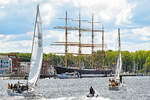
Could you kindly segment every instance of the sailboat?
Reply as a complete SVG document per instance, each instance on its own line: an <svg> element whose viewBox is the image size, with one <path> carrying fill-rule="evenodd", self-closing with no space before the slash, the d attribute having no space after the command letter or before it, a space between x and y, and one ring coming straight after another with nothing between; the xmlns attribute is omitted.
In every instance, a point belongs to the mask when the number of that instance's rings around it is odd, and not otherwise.
<svg viewBox="0 0 150 100"><path fill-rule="evenodd" d="M122 67L122 62L121 53L121 49L120 36L120 29L118 29L118 57L116 66L114 78L110 79L109 80L109 90L119 90L122 85L122 76L120 75Z"/></svg>
<svg viewBox="0 0 150 100"><path fill-rule="evenodd" d="M36 21L35 22L34 33L32 45L32 53L31 60L30 69L29 76L27 82L28 83L21 83L18 81L19 82L13 85L14 84L8 84L8 89L7 91L9 96L28 96L32 91L33 93L34 89L39 77L42 64L43 55L43 51L42 36L42 29L41 20L39 8L39 5L37 5Z"/></svg>

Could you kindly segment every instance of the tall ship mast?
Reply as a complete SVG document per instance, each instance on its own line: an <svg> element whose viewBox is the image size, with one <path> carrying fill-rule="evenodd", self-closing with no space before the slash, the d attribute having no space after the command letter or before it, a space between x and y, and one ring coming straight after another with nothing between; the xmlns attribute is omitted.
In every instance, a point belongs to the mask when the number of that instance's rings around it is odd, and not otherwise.
<svg viewBox="0 0 150 100"><path fill-rule="evenodd" d="M59 74L67 72L72 72L76 71L80 73L81 74L101 74L106 73L108 74L112 72L112 70L105 70L104 67L104 29L102 25L102 29L94 29L94 23L98 23L96 22L94 22L94 17L92 14L92 18L91 22L90 22L87 20L81 20L81 17L80 12L77 20L71 19L73 18L68 18L67 11L66 12L66 16L65 18L61 18L61 19L65 19L65 26L58 26L53 28L58 29L65 29L65 42L55 42L51 44L54 45L60 45L65 46L65 53L55 53L58 54L65 54L65 66L60 67L56 66L55 67L55 68L57 72L57 74ZM89 69L83 69L81 66L81 57L79 56L84 55L90 55L90 54L84 54L81 52L81 48L86 48L85 47L87 48L91 48L91 60L91 65ZM102 49L102 55L101 55L103 60L102 61L101 65L102 69L101 70L96 66L94 66L94 48L99 48L101 47ZM78 57L78 67L68 67L68 60L67 55L70 54L77 55ZM85 43L81 43L81 40L82 32L88 32L92 33L91 37L92 41L91 42L93 43L89 44ZM78 42L68 42L68 31L78 31L79 36L78 38ZM102 35L102 44L95 44L94 41L94 32L98 32L100 33L101 31ZM68 46L74 46L78 47L78 53L68 53ZM81 23L82 21L90 23L91 23L91 27L92 27L91 29L87 28L81 28ZM74 21L78 21L78 27L72 27L68 26L68 20Z"/></svg>
<svg viewBox="0 0 150 100"><path fill-rule="evenodd" d="M102 24L102 53L101 57L102 57L101 63L102 67L101 65L102 69L104 69L104 58L105 54L104 47L104 28Z"/></svg>

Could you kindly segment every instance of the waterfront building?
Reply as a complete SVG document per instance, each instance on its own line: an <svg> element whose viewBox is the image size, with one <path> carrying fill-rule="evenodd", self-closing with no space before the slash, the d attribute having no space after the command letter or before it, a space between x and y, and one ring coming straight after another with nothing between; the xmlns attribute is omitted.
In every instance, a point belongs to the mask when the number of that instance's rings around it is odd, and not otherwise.
<svg viewBox="0 0 150 100"><path fill-rule="evenodd" d="M0 75L4 75L9 74L12 72L12 59L8 57L10 56L7 55L0 55Z"/></svg>

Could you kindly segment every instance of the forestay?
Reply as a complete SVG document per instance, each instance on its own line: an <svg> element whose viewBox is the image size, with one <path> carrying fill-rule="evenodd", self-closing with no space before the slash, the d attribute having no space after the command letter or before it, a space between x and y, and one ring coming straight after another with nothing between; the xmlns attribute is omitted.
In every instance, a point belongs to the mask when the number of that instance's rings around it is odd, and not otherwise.
<svg viewBox="0 0 150 100"><path fill-rule="evenodd" d="M37 11L35 24L34 33L32 48L32 53L31 60L30 71L29 75L28 80L29 87L34 87L37 81L40 74L41 67L42 65L43 51L42 36L42 29L41 20L40 16L39 5L37 7Z"/></svg>

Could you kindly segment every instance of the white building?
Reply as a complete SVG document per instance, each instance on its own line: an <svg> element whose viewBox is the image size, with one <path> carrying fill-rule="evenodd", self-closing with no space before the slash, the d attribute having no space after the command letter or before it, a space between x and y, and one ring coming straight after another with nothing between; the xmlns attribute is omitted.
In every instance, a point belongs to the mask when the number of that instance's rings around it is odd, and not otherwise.
<svg viewBox="0 0 150 100"><path fill-rule="evenodd" d="M20 65L22 69L21 71L26 74L29 73L30 69L30 62L20 62Z"/></svg>
<svg viewBox="0 0 150 100"><path fill-rule="evenodd" d="M0 75L10 74L12 71L12 59L10 58L6 55L0 55Z"/></svg>

